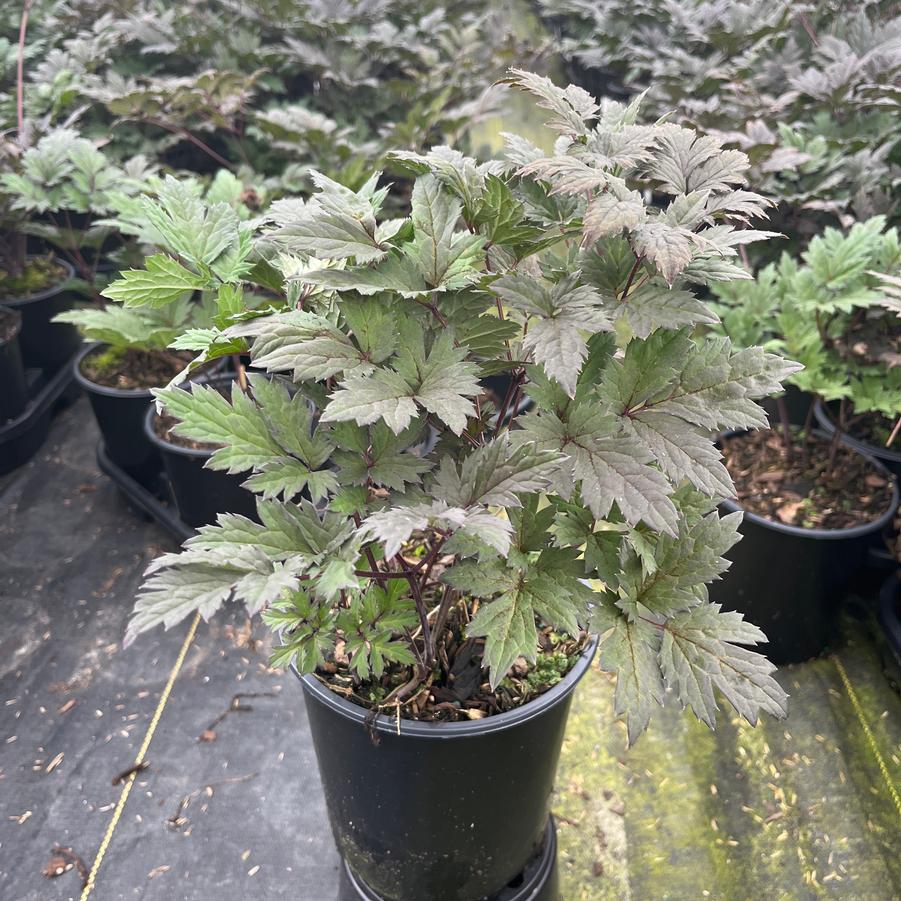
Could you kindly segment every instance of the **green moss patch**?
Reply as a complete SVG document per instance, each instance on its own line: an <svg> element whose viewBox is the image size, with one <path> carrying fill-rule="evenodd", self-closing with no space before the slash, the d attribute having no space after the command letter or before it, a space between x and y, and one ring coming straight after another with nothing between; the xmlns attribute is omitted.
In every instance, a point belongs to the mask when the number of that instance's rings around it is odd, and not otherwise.
<svg viewBox="0 0 901 901"><path fill-rule="evenodd" d="M587 675L575 696L552 806L558 821L562 897L566 899L712 899L734 901L761 898L795 901L824 898L888 901L901 896L901 821L874 753L875 745L895 785L901 787L901 699L885 676L880 656L864 626L849 622L839 653L874 739L872 745L863 730L832 658L780 670L779 679L790 695L790 714L785 722L766 718L755 728L724 710L713 733L670 703L654 717L650 730L630 749L626 749L625 730L612 716L612 680L596 670Z"/></svg>

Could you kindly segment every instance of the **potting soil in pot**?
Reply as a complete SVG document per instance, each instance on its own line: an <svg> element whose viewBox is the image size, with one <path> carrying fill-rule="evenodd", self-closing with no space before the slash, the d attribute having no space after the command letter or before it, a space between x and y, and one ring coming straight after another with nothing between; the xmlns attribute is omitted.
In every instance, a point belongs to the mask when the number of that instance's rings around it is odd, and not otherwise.
<svg viewBox="0 0 901 901"><path fill-rule="evenodd" d="M830 441L814 435L805 439L795 434L791 451L787 452L782 436L771 430L758 430L724 439L721 444L725 464L734 482L738 501L744 508L774 521L803 528L832 529L849 528L875 520L888 509L892 499L892 484L883 472L878 472L864 456L841 444L836 449L834 466L829 467Z"/></svg>

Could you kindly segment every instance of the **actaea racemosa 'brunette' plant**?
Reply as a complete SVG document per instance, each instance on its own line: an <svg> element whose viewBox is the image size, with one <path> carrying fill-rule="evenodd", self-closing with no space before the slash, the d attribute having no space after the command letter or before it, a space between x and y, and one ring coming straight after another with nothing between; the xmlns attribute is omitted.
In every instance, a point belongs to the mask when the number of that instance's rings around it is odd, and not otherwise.
<svg viewBox="0 0 901 901"><path fill-rule="evenodd" d="M601 666L617 674L616 709L627 714L631 740L643 730L667 686L704 721L713 725L719 692L751 722L762 711L783 716L786 699L766 659L745 647L763 639L760 630L708 599L707 583L723 572L741 514L719 517L715 504L733 489L710 435L720 429L762 427L766 417L754 400L773 393L797 366L755 347L735 349L726 337L695 337L692 328L717 319L690 286L748 276L735 262L736 246L767 236L744 226L767 206L763 197L743 189L746 155L674 124L637 125L638 104L595 103L585 91L515 70L508 81L534 95L558 135L551 156L522 138L509 135L504 160L480 164L448 148L393 156L416 176L409 218L379 221L387 190L374 177L356 193L321 176L310 201L281 201L259 249L277 248L295 303L230 326L225 335L248 340L256 373L230 400L208 387L157 392L188 437L222 444L208 465L252 474L247 484L259 494L259 522L228 514L152 565L128 630L128 641L157 624L172 625L196 610L208 618L229 599L242 601L280 632L275 662L346 676L342 690L360 704L416 719L463 718L461 705L435 703L463 649L481 662L496 701L509 674L542 667L549 655L574 660L588 630L601 634ZM512 377L499 411L490 404L479 379L503 371ZM535 402L531 412L515 416L523 392ZM648 205L650 193L669 198L662 209ZM153 272L142 283L152 293Z"/></svg>

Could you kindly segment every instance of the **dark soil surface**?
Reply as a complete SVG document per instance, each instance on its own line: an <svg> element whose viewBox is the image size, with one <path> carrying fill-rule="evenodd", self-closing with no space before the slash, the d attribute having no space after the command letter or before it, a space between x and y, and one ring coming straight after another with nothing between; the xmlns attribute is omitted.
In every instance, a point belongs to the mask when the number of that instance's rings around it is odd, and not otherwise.
<svg viewBox="0 0 901 901"><path fill-rule="evenodd" d="M423 721L459 721L483 718L517 708L542 694L563 679L578 659L588 639L587 634L575 639L546 630L539 633L540 647L536 663L532 665L522 657L517 660L506 678L492 691L481 666L484 641L464 638L464 620L468 615L461 604L455 608L443 642L439 644L439 661L438 672L416 686L400 700L400 718ZM339 644L336 656L317 672L317 676L332 691L365 708L396 714L397 704L392 694L413 680L414 667L393 664L379 681L363 682L353 674Z"/></svg>
<svg viewBox="0 0 901 901"><path fill-rule="evenodd" d="M888 509L892 498L891 482L859 454L839 444L833 469L828 471L830 441L812 435L806 442L796 433L792 453L787 453L781 435L771 430L758 430L725 439L721 443L726 465L734 481L738 500L743 507L768 519L803 528L836 529L848 528L874 521Z"/></svg>
<svg viewBox="0 0 901 901"><path fill-rule="evenodd" d="M11 311L4 310L0 309L0 343L7 343L17 334L19 318L17 314Z"/></svg>
<svg viewBox="0 0 901 901"><path fill-rule="evenodd" d="M23 273L18 276L12 276L5 270L0 267L0 301L25 298L60 284L65 280L67 274L65 269L56 262L52 255L48 255L31 259L27 262Z"/></svg>
<svg viewBox="0 0 901 901"><path fill-rule="evenodd" d="M851 413L847 418L846 434L857 441L871 445L877 449L886 449L886 444L891 434L894 424L892 420L877 412L858 413ZM836 420L836 406L832 404L824 404L823 409L834 426ZM888 449L897 451L901 449L901 443Z"/></svg>
<svg viewBox="0 0 901 901"><path fill-rule="evenodd" d="M81 371L88 379L102 386L123 389L140 389L163 387L183 369L191 359L190 355L171 351L152 351L130 348L123 350L110 349L100 349L88 355L81 363Z"/></svg>
<svg viewBox="0 0 901 901"><path fill-rule="evenodd" d="M885 449L894 425L892 421L878 413L866 413L854 417L848 429L849 435L857 440L874 446L879 449ZM901 452L901 443L887 449Z"/></svg>

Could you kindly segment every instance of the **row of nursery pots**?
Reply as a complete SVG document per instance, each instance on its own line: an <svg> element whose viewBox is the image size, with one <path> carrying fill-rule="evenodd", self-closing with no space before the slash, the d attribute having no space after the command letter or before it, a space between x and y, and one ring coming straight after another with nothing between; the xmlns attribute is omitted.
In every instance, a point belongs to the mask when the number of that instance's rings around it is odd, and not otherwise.
<svg viewBox="0 0 901 901"><path fill-rule="evenodd" d="M103 350L103 345L87 345L74 361L74 377L89 399L101 435L106 456L116 466L145 487L159 489L160 474L164 473L179 517L188 528L195 528L213 522L219 513L227 512L255 516L254 494L241 486L244 477L204 467L216 448L198 446L178 440L159 427L161 420L155 406L150 388L123 388L104 385L90 379L85 373L83 364L93 355ZM221 365L212 371L196 376L194 381L206 383L226 391L235 377Z"/></svg>

